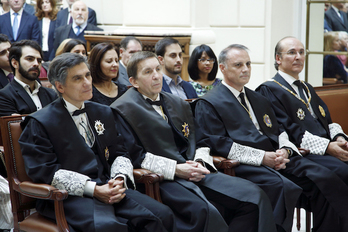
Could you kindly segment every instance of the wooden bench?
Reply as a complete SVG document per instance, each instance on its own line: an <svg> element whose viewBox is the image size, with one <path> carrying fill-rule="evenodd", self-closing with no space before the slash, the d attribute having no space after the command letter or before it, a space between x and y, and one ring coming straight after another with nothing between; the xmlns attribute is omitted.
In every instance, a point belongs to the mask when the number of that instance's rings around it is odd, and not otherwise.
<svg viewBox="0 0 348 232"><path fill-rule="evenodd" d="M340 124L342 128L345 133L348 133L348 122L347 118L348 114L348 84L343 84L339 85L332 85L328 86L316 87L314 88L316 92L319 96L325 103L327 105L333 122Z"/></svg>

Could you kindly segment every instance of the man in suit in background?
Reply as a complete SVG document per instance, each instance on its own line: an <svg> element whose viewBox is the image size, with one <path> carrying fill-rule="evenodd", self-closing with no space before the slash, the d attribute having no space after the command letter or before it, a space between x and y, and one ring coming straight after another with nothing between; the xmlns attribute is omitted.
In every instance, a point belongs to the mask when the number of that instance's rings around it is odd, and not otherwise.
<svg viewBox="0 0 348 232"><path fill-rule="evenodd" d="M71 10L71 14L73 19L73 23L68 25L63 26L56 28L55 33L54 49L54 53L62 41L68 38L79 39L85 42L84 33L85 30L94 31L100 31L104 30L92 24L87 22L88 16L88 11L87 7L85 3L81 1L77 1L73 3Z"/></svg>
<svg viewBox="0 0 348 232"><path fill-rule="evenodd" d="M31 5L26 3L25 2L23 6L24 10L25 11L31 15L35 15L35 8Z"/></svg>
<svg viewBox="0 0 348 232"><path fill-rule="evenodd" d="M181 46L177 40L169 37L167 37L157 42L155 46L155 52L158 57L160 62L162 66L163 78L163 85L162 90L173 94L183 99L187 99L198 98L197 94L191 84L183 80L178 74L180 74L182 69L183 60L182 55L182 51Z"/></svg>
<svg viewBox="0 0 348 232"><path fill-rule="evenodd" d="M331 7L325 12L325 16L326 28L330 28L333 31L344 31L348 32L348 22L347 13L346 13L341 10L343 8L343 4L345 3L332 3Z"/></svg>
<svg viewBox="0 0 348 232"><path fill-rule="evenodd" d="M57 27L64 26L70 24L72 24L72 20L73 20L70 12L71 10L72 4L77 0L66 0L67 4L68 2L68 7L60 10L57 15L56 26ZM90 23L96 26L97 26L96 14L94 10L89 7L88 8L88 23Z"/></svg>
<svg viewBox="0 0 348 232"><path fill-rule="evenodd" d="M9 50L11 46L11 44L7 36L3 34L0 34L0 89L1 89L7 85L10 81L12 81L14 76L11 69L9 61Z"/></svg>
<svg viewBox="0 0 348 232"><path fill-rule="evenodd" d="M10 8L11 6L10 12L0 16L0 33L6 34L11 42L19 41L25 39L34 40L40 43L40 32L37 19L35 16L28 13L23 9L24 0L9 0Z"/></svg>
<svg viewBox="0 0 348 232"><path fill-rule="evenodd" d="M129 81L129 77L127 73L127 66L128 62L132 55L136 52L142 51L142 44L140 40L132 36L128 36L121 40L120 45L120 57L121 59L119 63L119 72L117 80L118 83L123 84L127 86L131 86L131 84Z"/></svg>
<svg viewBox="0 0 348 232"><path fill-rule="evenodd" d="M9 57L11 68L15 75L14 80L4 88L0 90L0 116L8 116L14 114L29 114L38 110L39 110L50 103L57 98L57 94L51 89L43 87L38 83L37 79L40 73L42 58L43 57L41 47L35 41L25 40L13 43L10 49Z"/></svg>

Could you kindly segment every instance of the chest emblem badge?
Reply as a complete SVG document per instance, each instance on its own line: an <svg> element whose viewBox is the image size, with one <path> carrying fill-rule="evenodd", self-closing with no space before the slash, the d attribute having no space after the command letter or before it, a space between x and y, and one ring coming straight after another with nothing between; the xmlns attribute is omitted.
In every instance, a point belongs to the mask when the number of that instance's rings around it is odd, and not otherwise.
<svg viewBox="0 0 348 232"><path fill-rule="evenodd" d="M189 126L185 121L184 124L181 126L183 127L182 131L185 137L188 138L190 130L189 132Z"/></svg>
<svg viewBox="0 0 348 232"><path fill-rule="evenodd" d="M105 132L104 124L99 121L101 120L96 120L95 123L95 127L96 131L98 134L99 135L103 135L104 130Z"/></svg>
<svg viewBox="0 0 348 232"><path fill-rule="evenodd" d="M271 128L272 127L272 123L270 118L269 115L265 114L263 117L263 120L266 125L266 126Z"/></svg>
<svg viewBox="0 0 348 232"><path fill-rule="evenodd" d="M303 109L301 108L300 107L297 111L297 116L300 120L304 120L305 116L305 113Z"/></svg>
<svg viewBox="0 0 348 232"><path fill-rule="evenodd" d="M322 116L325 117L326 115L326 114L322 106L319 105L319 110Z"/></svg>

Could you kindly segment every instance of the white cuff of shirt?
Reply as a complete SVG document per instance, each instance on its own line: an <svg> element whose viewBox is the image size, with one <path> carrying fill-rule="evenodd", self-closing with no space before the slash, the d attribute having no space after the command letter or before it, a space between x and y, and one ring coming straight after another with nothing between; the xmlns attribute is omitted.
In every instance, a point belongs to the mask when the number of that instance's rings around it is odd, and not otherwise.
<svg viewBox="0 0 348 232"><path fill-rule="evenodd" d="M86 182L83 195L86 196L93 198L91 197L93 197L96 184L96 182L92 181L86 181Z"/></svg>
<svg viewBox="0 0 348 232"><path fill-rule="evenodd" d="M288 135L285 131L281 133L278 138L279 144L279 148L283 148L285 147L290 148L294 151L299 155L301 156L301 155L297 147L291 142L290 143Z"/></svg>
<svg viewBox="0 0 348 232"><path fill-rule="evenodd" d="M124 186L127 190L128 189L127 182L127 176L122 174L118 174L113 178L116 179L119 177L122 177L124 181Z"/></svg>
<svg viewBox="0 0 348 232"><path fill-rule="evenodd" d="M265 151L247 146L242 145L235 142L234 142L231 147L230 151L227 158L230 159L234 159L238 161L243 164L246 164L255 166L259 166L262 164L263 158L265 154Z"/></svg>
<svg viewBox="0 0 348 232"><path fill-rule="evenodd" d="M213 169L214 171L218 171L217 170L214 165L213 161L213 157L210 154L210 148L208 147L203 147L196 149L195 158L194 156L194 161L199 162L197 161L204 163L202 164L206 167L207 164L211 167L207 169Z"/></svg>

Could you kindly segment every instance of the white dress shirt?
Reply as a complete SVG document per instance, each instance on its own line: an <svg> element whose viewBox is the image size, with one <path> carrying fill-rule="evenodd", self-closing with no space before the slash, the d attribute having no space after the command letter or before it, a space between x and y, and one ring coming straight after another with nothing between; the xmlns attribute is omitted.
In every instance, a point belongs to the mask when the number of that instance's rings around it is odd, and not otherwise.
<svg viewBox="0 0 348 232"><path fill-rule="evenodd" d="M38 110L42 109L42 105L38 95L39 89L41 88L41 84L39 82L35 81L35 87L33 91L31 91L30 86L27 84L19 80L18 78L14 77L14 78L26 91L33 101L36 106L37 110Z"/></svg>

